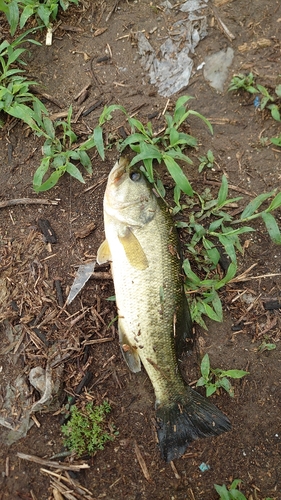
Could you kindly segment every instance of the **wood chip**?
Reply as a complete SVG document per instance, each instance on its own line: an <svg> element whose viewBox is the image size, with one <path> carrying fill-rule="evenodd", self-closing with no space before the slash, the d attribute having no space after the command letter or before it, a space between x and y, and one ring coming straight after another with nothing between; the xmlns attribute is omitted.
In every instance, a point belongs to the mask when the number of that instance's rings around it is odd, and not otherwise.
<svg viewBox="0 0 281 500"><path fill-rule="evenodd" d="M99 36L105 32L108 28L106 27L102 28L100 28L96 29L94 33L94 37Z"/></svg>
<svg viewBox="0 0 281 500"><path fill-rule="evenodd" d="M250 43L245 43L242 45L238 46L238 50L241 52L245 52L251 50L259 49L268 47L272 45L272 41L269 39L261 38L260 40L254 41Z"/></svg>
<svg viewBox="0 0 281 500"><path fill-rule="evenodd" d="M93 222L92 222L87 225L84 226L80 229L74 232L74 234L75 238L79 238L81 239L85 238L96 228L96 224Z"/></svg>

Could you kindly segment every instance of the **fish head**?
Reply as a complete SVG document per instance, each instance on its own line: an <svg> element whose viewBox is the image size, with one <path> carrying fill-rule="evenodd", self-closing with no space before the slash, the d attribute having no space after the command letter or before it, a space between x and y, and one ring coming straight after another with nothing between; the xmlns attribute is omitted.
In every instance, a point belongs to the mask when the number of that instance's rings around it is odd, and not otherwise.
<svg viewBox="0 0 281 500"><path fill-rule="evenodd" d="M109 175L104 198L104 210L107 215L129 226L136 227L140 227L149 222L153 219L156 211L157 204L157 200L149 184L140 168L135 166L129 166L129 161L125 158L121 158L114 166Z"/></svg>

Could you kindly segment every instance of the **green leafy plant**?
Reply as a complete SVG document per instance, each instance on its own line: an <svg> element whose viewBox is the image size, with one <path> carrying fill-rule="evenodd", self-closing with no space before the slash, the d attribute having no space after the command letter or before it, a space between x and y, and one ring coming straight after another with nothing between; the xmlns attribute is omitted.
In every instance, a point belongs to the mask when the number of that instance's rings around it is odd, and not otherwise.
<svg viewBox="0 0 281 500"><path fill-rule="evenodd" d="M214 166L214 156L211 150L208 150L206 156L202 156L198 158L200 162L198 170L200 174L204 168L213 168Z"/></svg>
<svg viewBox="0 0 281 500"><path fill-rule="evenodd" d="M42 113L47 113L45 106L29 89L30 85L36 85L36 81L30 81L23 76L24 70L14 65L19 64L24 65L25 63L20 56L27 50L19 45L25 42L29 42L37 45L41 45L37 41L26 37L29 34L35 30L28 30L11 43L5 40L0 44L0 111L20 119L29 125L32 129L37 129L37 123L41 122Z"/></svg>
<svg viewBox="0 0 281 500"><path fill-rule="evenodd" d="M229 380L230 378L235 379L239 379L250 373L243 370L224 370L217 368L215 369L211 368L208 354L205 354L201 362L200 368L201 372L201 376L197 382L198 387L204 386L206 390L206 396L209 397L214 393L220 388L224 389L231 397L234 397L234 389Z"/></svg>
<svg viewBox="0 0 281 500"><path fill-rule="evenodd" d="M84 409L79 410L76 405L71 406L70 413L70 418L67 423L62 426L62 432L65 437L64 441L64 445L79 456L85 453L92 454L99 450L103 450L104 446L107 441L112 441L118 433L113 429L110 433L106 431L106 415L112 410L108 402L104 401L101 405L94 407L93 403L88 403Z"/></svg>
<svg viewBox="0 0 281 500"><path fill-rule="evenodd" d="M247 498L237 489L240 485L243 482L239 479L235 479L228 488L224 485L221 486L216 484L214 486L216 491L219 495L219 500L247 500Z"/></svg>
<svg viewBox="0 0 281 500"><path fill-rule="evenodd" d="M244 494L240 492L239 488L242 482L240 479L236 479L232 481L228 489L225 484L221 485L223 486L215 484L214 487L216 491L219 495L219 500L247 500L247 499ZM273 500L275 499L267 497L263 500Z"/></svg>
<svg viewBox="0 0 281 500"><path fill-rule="evenodd" d="M239 74L238 75L234 75L229 86L228 91L236 91L241 89L245 90L250 93L254 94L258 92L258 90L254 86L255 80L254 76L251 72L247 75Z"/></svg>
<svg viewBox="0 0 281 500"><path fill-rule="evenodd" d="M250 74L245 76L241 74L235 75L232 79L228 91L234 91L242 89L252 94L260 94L261 98L260 103L258 100L257 106L262 110L266 108L270 110L271 115L273 119L277 121L281 121L280 109L281 87L279 83L275 89L275 95L271 95L268 90L265 86L259 84L255 84L255 80L253 74L249 73Z"/></svg>
<svg viewBox="0 0 281 500"><path fill-rule="evenodd" d="M240 236L248 232L254 232L254 228L247 224L258 217L262 219L273 242L281 245L281 234L276 220L272 212L281 206L281 193L276 194L276 190L259 195L247 205L238 219L230 215L228 208L232 203L239 201L242 197L228 198L228 180L223 174L221 185L217 197L213 197L209 189L202 194L194 193L194 197L188 200L182 206L183 210L187 208L191 214L188 223L180 224L190 235L190 240L186 245L187 257L182 264L186 275L186 291L194 293L191 303L192 318L204 328L207 328L201 315L205 315L216 321L222 321L222 305L217 291L223 287L234 278L237 272L237 252L243 253ZM217 264L223 260L227 261L226 272L223 278L219 273ZM262 204L271 198L273 198L268 207L258 211Z"/></svg>
<svg viewBox="0 0 281 500"><path fill-rule="evenodd" d="M106 121L111 119L111 112L117 109L125 110L121 106L113 105L105 108L99 119L99 123L89 138L84 142L76 146L77 136L72 129L71 123L72 111L72 107L70 106L66 120L61 120L53 122L48 116L43 116L39 127L36 128L37 135L45 137L45 142L43 146L43 158L33 177L33 189L37 192L45 191L50 189L56 185L62 175L66 173L83 183L85 182L79 169L73 162L81 163L88 173L92 173L92 166L90 158L87 151L95 147L103 160L105 157L105 151L102 133L102 126Z"/></svg>
<svg viewBox="0 0 281 500"><path fill-rule="evenodd" d="M268 342L265 339L260 345L258 348L258 351L261 353L265 351L275 350L276 348L276 344Z"/></svg>
<svg viewBox="0 0 281 500"><path fill-rule="evenodd" d="M153 132L151 121L145 126L137 119L128 117L128 121L132 128L132 133L118 146L121 153L128 145L136 154L131 162L131 166L142 161L144 166L143 170L146 176L151 183L155 183L154 170L154 162L163 163L166 167L170 175L175 182L174 197L175 203L179 206L181 191L189 196L193 196L193 190L178 161L193 164L192 160L186 155L185 150L188 148L194 148L198 145L196 138L181 130L187 119L191 116L195 116L201 119L207 126L212 134L212 127L209 121L202 115L196 111L191 109L187 109L186 104L193 97L189 96L182 96L176 102L173 116L166 112L165 117L166 125L159 135ZM160 180L156 180L156 187L162 196L166 193Z"/></svg>
<svg viewBox="0 0 281 500"><path fill-rule="evenodd" d="M42 0L44 1L36 0L0 0L0 11L4 12L10 25L10 30L12 35L14 34L18 26L22 29L30 17L34 16L39 19L40 23L43 22L47 28L53 20L57 17L59 7L66 11L70 3L73 3L77 5L79 0Z"/></svg>

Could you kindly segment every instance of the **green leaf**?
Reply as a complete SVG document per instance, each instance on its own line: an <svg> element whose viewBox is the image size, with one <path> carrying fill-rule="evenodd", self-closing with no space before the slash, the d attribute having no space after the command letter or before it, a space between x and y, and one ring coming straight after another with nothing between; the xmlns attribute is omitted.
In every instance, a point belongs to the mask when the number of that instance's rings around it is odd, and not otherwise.
<svg viewBox="0 0 281 500"><path fill-rule="evenodd" d="M218 317L220 322L224 321L223 320L223 317L222 304L219 296L217 292L214 290L211 295L212 299L212 305Z"/></svg>
<svg viewBox="0 0 281 500"><path fill-rule="evenodd" d="M8 10L6 13L7 18L10 26L10 31L12 36L13 36L17 28L18 23L19 19L19 10L18 3L16 0L12 0L8 5Z"/></svg>
<svg viewBox="0 0 281 500"><path fill-rule="evenodd" d="M81 151L77 150L79 157L81 163L87 171L88 173L92 173L92 165L91 160L88 154L84 151L83 150Z"/></svg>
<svg viewBox="0 0 281 500"><path fill-rule="evenodd" d="M277 146L280 147L281 147L281 136L278 137L274 138L272 138L270 139L271 143L272 143Z"/></svg>
<svg viewBox="0 0 281 500"><path fill-rule="evenodd" d="M203 238L203 244L208 256L212 263L216 266L218 263L220 259L220 254L214 245L211 241L206 239L207 238Z"/></svg>
<svg viewBox="0 0 281 500"><path fill-rule="evenodd" d="M218 322L221 322L221 319L211 306L204 301L202 301L203 306L205 311L205 314L211 319Z"/></svg>
<svg viewBox="0 0 281 500"><path fill-rule="evenodd" d="M189 114L193 115L201 119L207 126L211 133L212 135L213 133L213 128L211 124L207 118L206 118L201 114L196 111L193 110L189 110Z"/></svg>
<svg viewBox="0 0 281 500"><path fill-rule="evenodd" d="M150 138L148 132L145 128L143 124L138 120L134 118L129 118L128 120L132 128L135 129L135 128L141 132L142 136L142 140L149 140Z"/></svg>
<svg viewBox="0 0 281 500"><path fill-rule="evenodd" d="M233 243L229 237L225 236L222 234L218 233L218 238L220 242L223 246L224 247L227 254L230 258L232 262L236 262L236 252Z"/></svg>
<svg viewBox="0 0 281 500"><path fill-rule="evenodd" d="M44 175L45 175L49 168L50 162L50 157L46 157L46 155L42 160L40 165L35 172L33 178L33 188L37 193L38 187L39 189L41 185L43 180Z"/></svg>
<svg viewBox="0 0 281 500"><path fill-rule="evenodd" d="M228 267L227 272L225 276L222 280L216 282L215 285L215 289L217 290L221 288L232 279L235 277L237 270L237 265L235 262L231 262L229 266Z"/></svg>
<svg viewBox="0 0 281 500"><path fill-rule="evenodd" d="M181 97L177 99L175 107L175 112L177 112L180 108L184 107L187 102L191 99L193 99L193 97L191 96L181 96Z"/></svg>
<svg viewBox="0 0 281 500"><path fill-rule="evenodd" d="M99 126L94 129L93 138L94 136L95 145L97 149L99 154L103 161L105 158L105 154L103 138L103 134L101 126Z"/></svg>
<svg viewBox="0 0 281 500"><path fill-rule="evenodd" d="M27 20L33 15L34 11L34 7L31 5L26 5L24 8L20 17L20 28L22 29L24 26Z"/></svg>
<svg viewBox="0 0 281 500"><path fill-rule="evenodd" d="M141 167L141 170L143 170L149 182L152 183L154 182L153 163L153 159L151 158L147 158L143 160L144 168L142 169Z"/></svg>
<svg viewBox="0 0 281 500"><path fill-rule="evenodd" d="M221 225L224 221L224 218L220 218L215 220L210 224L209 229L209 231L212 232L216 231Z"/></svg>
<svg viewBox="0 0 281 500"><path fill-rule="evenodd" d="M203 377L200 377L197 382L196 385L196 387L200 387L205 386L208 381L209 380L205 380L207 379Z"/></svg>
<svg viewBox="0 0 281 500"><path fill-rule="evenodd" d="M231 499L236 500L247 500L247 499L244 495L244 494L239 491L234 489L235 490L231 490L230 495L231 495Z"/></svg>
<svg viewBox="0 0 281 500"><path fill-rule="evenodd" d="M122 111L127 117L127 113L124 107L120 105L110 105L109 107L105 106L99 118L99 126L101 126L107 121L111 120L112 118L111 112L118 110Z"/></svg>
<svg viewBox="0 0 281 500"><path fill-rule="evenodd" d="M46 132L49 137L53 140L55 137L55 128L54 128L52 120L46 116L44 116L43 119L43 125Z"/></svg>
<svg viewBox="0 0 281 500"><path fill-rule="evenodd" d="M48 27L49 23L49 20L51 12L49 8L44 4L40 4L38 8L37 13L41 20L42 20L46 27Z"/></svg>
<svg viewBox="0 0 281 500"><path fill-rule="evenodd" d="M196 147L198 142L196 138L188 134L181 132L179 132L179 135L178 144L180 144L192 147Z"/></svg>
<svg viewBox="0 0 281 500"><path fill-rule="evenodd" d="M188 259L185 259L183 263L183 268L187 278L189 279L187 280L193 281L191 282L197 286L195 287L200 287L201 281L199 277L191 270L190 263Z"/></svg>
<svg viewBox="0 0 281 500"><path fill-rule="evenodd" d="M240 217L241 222L242 221L253 215L257 209L261 206L263 202L272 196L275 192L276 191L272 191L267 193L263 193L259 195L250 202L245 208Z"/></svg>
<svg viewBox="0 0 281 500"><path fill-rule="evenodd" d="M281 84L277 85L275 89L275 93L276 93L278 97L281 97Z"/></svg>
<svg viewBox="0 0 281 500"><path fill-rule="evenodd" d="M219 384L224 390L228 392L231 397L235 396L234 395L234 392L230 382L226 377L223 377L219 379Z"/></svg>
<svg viewBox="0 0 281 500"><path fill-rule="evenodd" d="M174 147L176 148L168 149L166 154L175 159L178 159L186 162L189 164L193 164L192 160L186 155L182 153L182 152L178 147Z"/></svg>
<svg viewBox="0 0 281 500"><path fill-rule="evenodd" d="M170 138L169 136L170 141L170 145L172 146L176 145L179 139L179 133L175 128L171 128L170 133Z"/></svg>
<svg viewBox="0 0 281 500"><path fill-rule="evenodd" d="M281 121L280 113L279 111L279 107L275 104L271 105L269 105L268 108L270 109L272 118L277 121Z"/></svg>
<svg viewBox="0 0 281 500"><path fill-rule="evenodd" d="M274 210L280 207L281 205L281 192L279 192L274 198L267 209L266 208L266 212L269 212Z"/></svg>
<svg viewBox="0 0 281 500"><path fill-rule="evenodd" d="M226 370L228 371L223 371L223 375L227 377L229 377L235 379L239 379L249 374L249 372L242 370Z"/></svg>
<svg viewBox="0 0 281 500"><path fill-rule="evenodd" d="M145 138L142 133L134 133L130 135L123 141L122 142L120 146L120 150L123 151L124 148L128 145L143 142Z"/></svg>
<svg viewBox="0 0 281 500"><path fill-rule="evenodd" d="M209 355L206 353L203 357L201 362L200 369L202 376L206 379L210 378L209 377L210 371L210 364Z"/></svg>
<svg viewBox="0 0 281 500"><path fill-rule="evenodd" d="M217 388L217 385L212 383L213 384L208 384L208 386L206 388L206 396L209 397L216 392Z"/></svg>
<svg viewBox="0 0 281 500"><path fill-rule="evenodd" d="M66 167L66 171L73 177L78 180L82 183L85 183L85 180L84 180L82 175L78 168L73 164L71 162L67 162Z"/></svg>
<svg viewBox="0 0 281 500"><path fill-rule="evenodd" d="M8 113L12 116L13 116L20 119L21 120L26 123L33 129L34 125L34 113L32 109L25 105L15 102L5 111Z"/></svg>
<svg viewBox="0 0 281 500"><path fill-rule="evenodd" d="M161 153L157 147L151 144L147 144L145 142L141 143L141 152L134 157L130 163L131 166L145 159L155 159L159 161L160 162L162 158L162 154Z"/></svg>
<svg viewBox="0 0 281 500"><path fill-rule="evenodd" d="M216 491L220 496L220 499L218 500L231 500L230 494L225 485L220 486L220 485L215 484L214 487Z"/></svg>
<svg viewBox="0 0 281 500"><path fill-rule="evenodd" d="M225 175L223 175L222 178L221 186L219 190L218 197L218 203L217 201L218 207L221 207L225 202L227 198L228 192L228 183L227 179Z"/></svg>
<svg viewBox="0 0 281 500"><path fill-rule="evenodd" d="M273 215L267 212L263 212L261 215L266 227L272 241L277 244L281 244L281 237L280 230L276 221Z"/></svg>
<svg viewBox="0 0 281 500"><path fill-rule="evenodd" d="M163 158L164 162L170 174L174 180L175 182L182 191L189 196L193 196L193 191L191 186L187 178L183 172L181 168L172 157L164 153Z"/></svg>
<svg viewBox="0 0 281 500"><path fill-rule="evenodd" d="M55 170L45 182L39 186L34 187L34 190L37 192L42 192L48 190L52 188L56 185L60 178L64 173L64 172L65 171L57 169L59 170Z"/></svg>

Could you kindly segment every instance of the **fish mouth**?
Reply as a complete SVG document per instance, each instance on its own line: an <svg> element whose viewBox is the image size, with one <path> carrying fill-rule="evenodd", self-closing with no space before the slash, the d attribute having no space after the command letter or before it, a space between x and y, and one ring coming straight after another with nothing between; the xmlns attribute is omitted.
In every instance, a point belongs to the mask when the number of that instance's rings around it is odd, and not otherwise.
<svg viewBox="0 0 281 500"><path fill-rule="evenodd" d="M110 174L110 182L116 185L120 182L124 174L128 172L129 170L129 165L130 163L128 159L129 158L121 157L114 167Z"/></svg>

